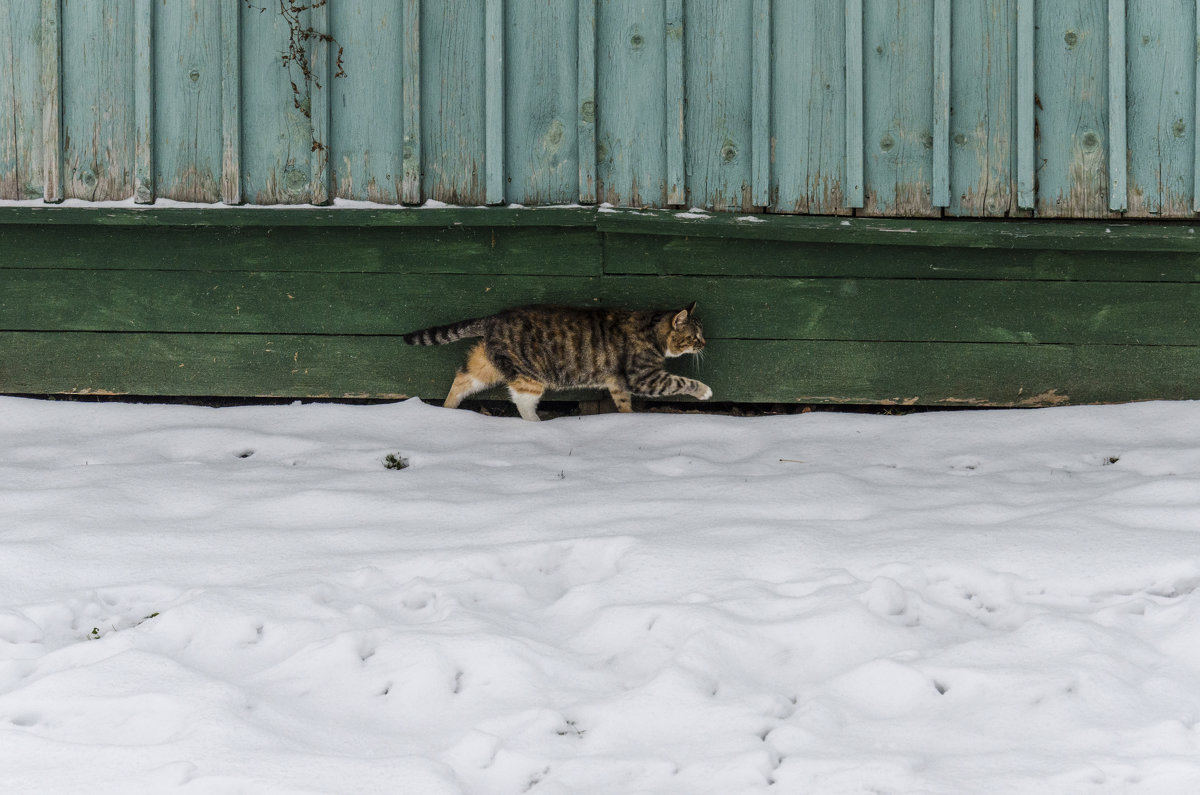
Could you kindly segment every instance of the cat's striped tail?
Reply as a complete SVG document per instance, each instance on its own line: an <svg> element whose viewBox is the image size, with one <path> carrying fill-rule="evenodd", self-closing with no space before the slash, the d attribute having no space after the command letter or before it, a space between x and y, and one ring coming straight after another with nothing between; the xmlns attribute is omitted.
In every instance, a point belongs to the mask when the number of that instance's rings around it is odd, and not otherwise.
<svg viewBox="0 0 1200 795"><path fill-rule="evenodd" d="M466 320L447 325L433 327L404 334L402 338L408 345L438 345L447 344L461 339L482 336L485 332L484 318Z"/></svg>

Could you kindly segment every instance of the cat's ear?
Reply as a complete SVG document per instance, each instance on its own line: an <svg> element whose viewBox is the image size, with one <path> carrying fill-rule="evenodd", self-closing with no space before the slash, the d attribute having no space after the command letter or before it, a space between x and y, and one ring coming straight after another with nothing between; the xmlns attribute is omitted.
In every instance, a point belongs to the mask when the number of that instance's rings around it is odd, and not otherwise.
<svg viewBox="0 0 1200 795"><path fill-rule="evenodd" d="M687 320L689 315L695 311L696 306L696 302L692 302L690 305L676 314L672 321L672 327L676 329L680 328Z"/></svg>

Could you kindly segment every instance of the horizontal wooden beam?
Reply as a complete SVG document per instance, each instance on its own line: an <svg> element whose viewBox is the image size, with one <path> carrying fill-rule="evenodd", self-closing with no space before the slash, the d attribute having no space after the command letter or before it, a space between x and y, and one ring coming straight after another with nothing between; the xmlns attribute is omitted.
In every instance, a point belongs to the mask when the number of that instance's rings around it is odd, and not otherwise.
<svg viewBox="0 0 1200 795"><path fill-rule="evenodd" d="M697 214L663 210L647 211L581 207L511 208L462 207L409 209L307 208L157 208L0 205L0 229L7 225L46 225L166 227L309 227L442 227L577 227L607 233L757 240L922 247L1168 252L1200 252L1200 228L1193 221L1140 221L1106 222L1068 220L1048 221L932 220L780 215Z"/></svg>
<svg viewBox="0 0 1200 795"><path fill-rule="evenodd" d="M938 406L1037 406L1143 399L1148 393L1163 398L1193 398L1200 393L1200 347L1088 346L744 340L713 340L702 373L689 361L671 360L674 371L700 377L714 389L714 401L826 403ZM10 366L0 373L0 393L276 397L386 399L419 396L440 401L464 355L462 346L415 348L398 344L394 337L36 332L0 332L0 345ZM738 367L714 367L713 362L738 362Z"/></svg>
<svg viewBox="0 0 1200 795"><path fill-rule="evenodd" d="M1191 324L1200 301L1200 284L964 280L698 277L447 274L165 271L16 269L5 272L5 297L0 303L0 329L50 331L352 335L392 335L531 303L674 309L698 300L708 339L744 339L1041 344L1200 345L1200 331Z"/></svg>

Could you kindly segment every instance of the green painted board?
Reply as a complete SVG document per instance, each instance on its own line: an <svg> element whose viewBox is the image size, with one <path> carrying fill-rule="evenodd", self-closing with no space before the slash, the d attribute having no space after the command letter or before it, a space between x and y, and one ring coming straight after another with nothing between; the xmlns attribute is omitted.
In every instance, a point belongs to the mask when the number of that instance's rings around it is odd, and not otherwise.
<svg viewBox="0 0 1200 795"><path fill-rule="evenodd" d="M485 142L484 6L482 2L463 3L452 0L422 0L420 10L421 83L421 143L424 196L441 202L480 206L486 202L485 167Z"/></svg>
<svg viewBox="0 0 1200 795"><path fill-rule="evenodd" d="M1138 251L971 248L954 245L936 248L894 246L883 243L851 245L835 242L800 242L754 239L731 241L716 237L679 237L667 235L642 235L607 233L605 239L606 274L633 273L671 275L749 276L803 278L925 279L1140 282L1200 283L1200 253L1175 251L1146 254Z"/></svg>
<svg viewBox="0 0 1200 795"><path fill-rule="evenodd" d="M246 272L8 269L0 305L0 328L28 330L324 334L394 334L533 303L670 309L698 300L709 338L1046 344L1200 345L1200 284L889 279L782 279L627 276L569 277L457 274Z"/></svg>
<svg viewBox="0 0 1200 795"><path fill-rule="evenodd" d="M664 108L667 102L664 3L660 0L601 0L598 5L596 59L597 87L597 161L598 199L612 204L638 206L645 204L660 206L666 202L666 165L667 151Z"/></svg>
<svg viewBox="0 0 1200 795"><path fill-rule="evenodd" d="M882 343L876 342L715 340L701 368L693 361L673 360L672 369L711 384L715 401L982 406L1032 406L1144 399L1149 393L1161 398L1193 398L1200 393L1200 347L1167 347ZM467 344L424 348L408 347L393 336L329 336L0 332L0 346L11 355L0 364L0 394L28 393L367 398L422 397L440 401L467 350ZM737 361L738 368L717 366L722 362Z"/></svg>
<svg viewBox="0 0 1200 795"><path fill-rule="evenodd" d="M134 144L135 140L133 78L134 53L133 0L115 0L100 3L75 1L62 4L62 106L63 176L65 197L96 201L125 199L133 195Z"/></svg>
<svg viewBox="0 0 1200 795"><path fill-rule="evenodd" d="M0 3L0 75L4 75L0 80L0 200L41 198L42 193L42 109L40 80L41 68L41 9L38 3L31 2L11 3Z"/></svg>
<svg viewBox="0 0 1200 795"><path fill-rule="evenodd" d="M8 253L0 262L0 274L4 268L78 269L85 272L112 269L208 271L244 271L253 270L370 273L377 272L575 275L599 275L601 266L601 242L593 231L572 229L547 231L520 227L366 228L353 230L353 245L348 244L346 231L337 227L215 227L195 229L176 227L59 227L53 235L36 226L0 225L0 246Z"/></svg>
<svg viewBox="0 0 1200 795"><path fill-rule="evenodd" d="M932 150L933 0L914 0L898 3L887 0L865 0L863 37L864 73L864 176L866 188L863 215L936 216L941 212L931 204Z"/></svg>
<svg viewBox="0 0 1200 795"><path fill-rule="evenodd" d="M1195 0L1161 0L1153 3L1129 3L1127 12L1129 173L1128 196L1129 216L1191 217L1195 143L1196 59Z"/></svg>
<svg viewBox="0 0 1200 795"><path fill-rule="evenodd" d="M844 166L846 140L845 77L845 13L841 5L820 0L797 0L773 5L771 17L774 78L771 85L772 137L772 175L773 209L778 212L819 213L831 214L845 211Z"/></svg>
<svg viewBox="0 0 1200 795"><path fill-rule="evenodd" d="M506 175L504 196L507 202L527 205L576 203L580 197L578 140L578 5L573 2L510 2L505 6L504 161Z"/></svg>
<svg viewBox="0 0 1200 795"><path fill-rule="evenodd" d="M753 209L751 115L752 3L731 4L722 0L693 0L687 4L684 28L684 68L687 80L684 128L686 144L687 204L713 210Z"/></svg>
<svg viewBox="0 0 1200 795"><path fill-rule="evenodd" d="M406 30L401 0L340 0L329 5L330 34L335 38L333 73L329 79L332 107L330 129L329 154L335 195L340 198L398 205L402 199L403 173L403 142L406 135L402 91L407 60L404 53L412 32ZM338 50L342 53L342 76L338 76L337 62Z"/></svg>
<svg viewBox="0 0 1200 795"><path fill-rule="evenodd" d="M1044 217L1102 218L1111 214L1108 208L1107 83L1108 46L1107 7L1105 0L1059 0L1035 3L1037 34L1035 40L1035 90L1037 137L1037 215Z"/></svg>
<svg viewBox="0 0 1200 795"><path fill-rule="evenodd" d="M160 197L189 202L219 202L222 165L220 38L220 5L206 0L159 0L154 7L153 65L154 69L154 140L155 192Z"/></svg>
<svg viewBox="0 0 1200 795"><path fill-rule="evenodd" d="M1016 99L1016 0L981 0L951 5L952 43L951 51L950 204L945 212L949 215L987 217L1002 216L1016 212L1015 179L1015 140L1013 134L1014 110Z"/></svg>

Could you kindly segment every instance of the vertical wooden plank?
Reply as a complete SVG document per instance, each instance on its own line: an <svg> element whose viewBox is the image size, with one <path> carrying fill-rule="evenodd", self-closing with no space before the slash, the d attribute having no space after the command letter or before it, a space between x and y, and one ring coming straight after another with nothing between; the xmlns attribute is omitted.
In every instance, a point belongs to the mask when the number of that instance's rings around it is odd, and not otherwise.
<svg viewBox="0 0 1200 795"><path fill-rule="evenodd" d="M1127 208L1126 85L1126 51L1125 0L1108 0L1108 116L1109 210L1120 211Z"/></svg>
<svg viewBox="0 0 1200 795"><path fill-rule="evenodd" d="M666 114L665 125L666 147L666 200L668 204L680 205L687 202L686 154L685 85L683 0L666 0L664 15L666 83Z"/></svg>
<svg viewBox="0 0 1200 795"><path fill-rule="evenodd" d="M752 12L751 117L751 147L752 165L751 182L752 188L751 203L758 207L765 207L772 203L771 192L771 110L772 72L771 49L772 45L771 18L771 0L754 0Z"/></svg>
<svg viewBox="0 0 1200 795"><path fill-rule="evenodd" d="M191 202L214 202L222 200L220 177L222 170L222 15L226 1L219 4L206 0L160 0L154 4L152 141L154 192L156 197Z"/></svg>
<svg viewBox="0 0 1200 795"><path fill-rule="evenodd" d="M951 69L951 11L950 0L935 0L934 8L933 57L933 167L931 204L935 207L947 207L950 203L949 189L950 161L949 141Z"/></svg>
<svg viewBox="0 0 1200 795"><path fill-rule="evenodd" d="M1017 7L1015 0L982 0L978 2L954 4L951 22L950 129L949 203L945 214L956 216L1004 216L1016 210L1014 189L1015 171L1014 110L1018 119L1024 119L1015 101ZM1032 77L1030 73L1027 118L1032 121ZM1032 148L1028 165L1030 172L1030 205L1032 201ZM1032 147L1032 130L1030 126L1028 140Z"/></svg>
<svg viewBox="0 0 1200 795"><path fill-rule="evenodd" d="M154 54L154 5L152 0L134 0L133 42L134 46L133 82L134 106L134 151L133 188L135 202L141 204L153 203L155 199L154 172L154 74L153 70Z"/></svg>
<svg viewBox="0 0 1200 795"><path fill-rule="evenodd" d="M597 195L596 148L596 0L578 0L577 17L578 71L577 75L578 135L578 196L580 202L586 204L595 203Z"/></svg>
<svg viewBox="0 0 1200 795"><path fill-rule="evenodd" d="M401 201L408 204L420 204L423 200L423 180L421 102L421 0L402 0L403 26L403 46L401 51L402 73L402 99L403 115Z"/></svg>
<svg viewBox="0 0 1200 795"><path fill-rule="evenodd" d="M857 168L858 206L861 202L861 28L855 26L853 34L846 32L847 18L855 13L827 0L789 0L775 3L771 10L771 53L775 78L771 83L770 141L772 208L775 212L827 214L846 211L846 177ZM848 75L858 98L856 121L850 119L847 109ZM857 72L847 58L846 43L850 35L858 35ZM847 142L852 136L858 143L853 164L847 157Z"/></svg>
<svg viewBox="0 0 1200 795"><path fill-rule="evenodd" d="M333 194L339 198L396 205L402 201L404 121L403 89L405 58L390 55L404 52L404 5L402 0L341 0L329 5L329 26L335 41L329 50L331 76L329 81L330 107L329 160ZM339 52L344 76L337 77ZM388 53L389 57L377 57L381 53Z"/></svg>
<svg viewBox="0 0 1200 795"><path fill-rule="evenodd" d="M1194 25L1193 30L1195 45L1195 49L1192 54L1195 62L1194 81L1194 90L1192 96L1194 108L1192 135L1194 145L1193 156L1193 167L1192 210L1200 213L1200 2L1197 2L1194 17Z"/></svg>
<svg viewBox="0 0 1200 795"><path fill-rule="evenodd" d="M1035 94L1035 12L1033 0L1017 0L1017 204L1020 209L1035 209L1035 144L1036 122L1035 106L1037 101Z"/></svg>
<svg viewBox="0 0 1200 795"><path fill-rule="evenodd" d="M310 119L312 96L310 81L306 79L300 66L290 55L289 45L294 28L302 29L311 25L310 11L304 11L292 18L284 14L285 7L270 3L260 6L241 4L240 50L241 54L241 171L244 199L255 204L295 204L311 201L313 184L316 178L312 168L314 129Z"/></svg>
<svg viewBox="0 0 1200 795"><path fill-rule="evenodd" d="M47 202L60 202L64 199L62 129L63 119L62 96L62 29L61 0L42 0L40 43L41 52L42 126L43 199Z"/></svg>
<svg viewBox="0 0 1200 795"><path fill-rule="evenodd" d="M684 71L689 90L684 103L684 132L681 138L670 128L668 135L668 174L679 174L672 166L672 143L681 139L686 142L682 175L686 182L686 194L672 199L672 176L668 183L669 201L721 211L736 209L751 210L754 206L752 194L754 142L752 135L753 83L753 5L745 2L732 4L721 0L689 0L684 41ZM672 41L671 27L668 23L668 94L670 98L673 82L671 77ZM673 124L675 101L668 99L669 121Z"/></svg>
<svg viewBox="0 0 1200 795"><path fill-rule="evenodd" d="M933 66L933 0L910 0L900 3L883 0L867 0L863 8L864 76L864 128L865 146L864 175L865 189L864 214L892 216L930 216L939 214L931 203L932 149L933 145L932 126L933 110L929 79Z"/></svg>
<svg viewBox="0 0 1200 795"><path fill-rule="evenodd" d="M420 7L421 53L421 143L426 197L436 200L456 204L478 205L486 202L485 77L485 5L478 3L462 3L451 0L423 0Z"/></svg>
<svg viewBox="0 0 1200 795"><path fill-rule="evenodd" d="M135 136L133 0L115 0L101 3L64 2L62 25L63 54L61 91L63 115L64 197L91 201L120 200L133 196L134 144Z"/></svg>
<svg viewBox="0 0 1200 795"><path fill-rule="evenodd" d="M331 155L334 147L330 135L330 101L332 72L330 64L332 54L330 42L321 36L306 40L311 75L307 81L307 90L312 141L309 166L312 177L308 201L315 205L327 204L332 200L331 181ZM331 31L329 3L312 4L309 13L308 26L319 34L329 35Z"/></svg>
<svg viewBox="0 0 1200 795"><path fill-rule="evenodd" d="M504 98L505 76L504 51L504 0L485 0L484 61L485 103L485 153L484 160L486 172L485 182L486 204L503 204L505 195L504 170Z"/></svg>
<svg viewBox="0 0 1200 795"><path fill-rule="evenodd" d="M666 202L666 141L664 108L667 104L664 6L662 0L601 0L597 12L597 163L598 197L601 201L626 206L661 205Z"/></svg>
<svg viewBox="0 0 1200 795"><path fill-rule="evenodd" d="M531 205L574 203L581 195L581 166L578 159L577 136L583 132L581 113L577 100L583 56L579 51L579 3L550 0L508 2L505 8L504 165L506 176L505 201ZM595 131L590 122L586 129Z"/></svg>
<svg viewBox="0 0 1200 795"><path fill-rule="evenodd" d="M0 199L22 200L39 198L43 193L42 89L40 83L42 53L39 47L42 5L24 0L20 2L0 2Z"/></svg>
<svg viewBox="0 0 1200 795"><path fill-rule="evenodd" d="M1128 216L1188 217L1192 214L1195 160L1196 22L1196 0L1158 0L1129 3L1127 9L1127 60Z"/></svg>
<svg viewBox="0 0 1200 795"><path fill-rule="evenodd" d="M1104 130L1108 127L1107 97L1108 35L1106 0L1057 0L1036 4L1035 80L1038 174L1037 215L1045 217L1109 217L1108 194L1109 168Z"/></svg>
<svg viewBox="0 0 1200 795"><path fill-rule="evenodd" d="M220 166L220 200L227 204L240 204L242 200L241 157L241 89L240 72L241 50L241 16L239 0L222 0L219 8L220 16L220 119L221 135ZM192 79L189 70L188 79Z"/></svg>
<svg viewBox="0 0 1200 795"><path fill-rule="evenodd" d="M863 208L865 199L865 154L863 141L864 107L863 18L862 0L846 0L845 42L846 76L846 145L845 149L846 165L846 175L844 187L846 207Z"/></svg>

